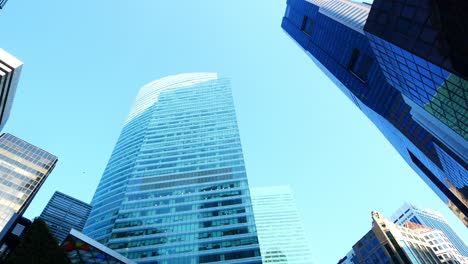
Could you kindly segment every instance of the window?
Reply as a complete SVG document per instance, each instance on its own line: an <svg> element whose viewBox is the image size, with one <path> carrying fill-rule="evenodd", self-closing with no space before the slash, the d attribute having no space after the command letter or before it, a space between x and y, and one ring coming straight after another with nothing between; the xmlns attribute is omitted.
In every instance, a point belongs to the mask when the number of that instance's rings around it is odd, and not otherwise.
<svg viewBox="0 0 468 264"><path fill-rule="evenodd" d="M360 52L358 49L354 49L352 53L350 61L348 66L348 70L356 77L362 82L366 82L368 78L368 75L373 63L373 59L369 56L366 54L360 54Z"/></svg>
<svg viewBox="0 0 468 264"><path fill-rule="evenodd" d="M301 27L301 31L310 36L312 35L313 28L314 24L314 20L313 22L308 16L304 16Z"/></svg>

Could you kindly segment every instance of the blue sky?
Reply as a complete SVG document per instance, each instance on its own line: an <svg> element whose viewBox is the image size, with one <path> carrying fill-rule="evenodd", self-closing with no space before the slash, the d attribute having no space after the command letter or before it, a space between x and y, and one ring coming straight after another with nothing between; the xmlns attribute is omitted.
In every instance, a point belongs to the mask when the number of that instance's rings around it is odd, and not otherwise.
<svg viewBox="0 0 468 264"><path fill-rule="evenodd" d="M26 217L38 216L56 189L89 203L105 167L124 121L140 87L153 80L169 75L188 72L212 71L231 78L250 186L290 185L295 194L316 263L335 263L349 251L352 245L371 228L371 211L376 209L388 217L406 201L440 211L467 241L468 235L465 227L409 167L374 126L327 78L280 27L286 0L226 1L215 0L185 1L123 0L43 1L10 0L0 14L2 28L1 47L16 56L25 63L10 118L3 131L16 135L58 156L59 162L28 209Z"/></svg>

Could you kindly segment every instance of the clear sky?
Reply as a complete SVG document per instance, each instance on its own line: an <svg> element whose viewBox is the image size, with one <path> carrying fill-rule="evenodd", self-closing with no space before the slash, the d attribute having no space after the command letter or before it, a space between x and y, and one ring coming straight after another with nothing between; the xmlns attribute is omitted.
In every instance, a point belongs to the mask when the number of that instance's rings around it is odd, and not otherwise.
<svg viewBox="0 0 468 264"><path fill-rule="evenodd" d="M374 126L313 63L301 49L280 27L287 0L202 0L196 1L164 0L93 0L73 1L53 0L43 1L9 0L0 14L1 35L0 45L25 63L9 121L3 130L22 138L58 156L60 160L25 214L31 218L39 215L54 191L59 190L86 202L90 201L139 88L150 81L169 75L188 72L213 71L231 79L250 186L290 185L295 194L316 263L335 263L349 251L352 245L371 228L371 210L377 210L389 217L406 201L440 211L467 241L468 236L466 228L410 168Z"/></svg>

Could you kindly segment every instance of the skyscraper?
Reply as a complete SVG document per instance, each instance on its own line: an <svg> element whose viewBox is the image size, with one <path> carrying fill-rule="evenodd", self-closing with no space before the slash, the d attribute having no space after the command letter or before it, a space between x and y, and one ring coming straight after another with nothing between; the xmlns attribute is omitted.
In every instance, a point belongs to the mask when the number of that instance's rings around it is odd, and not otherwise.
<svg viewBox="0 0 468 264"><path fill-rule="evenodd" d="M9 116L11 107L18 83L23 63L2 49L0 49L0 130L2 129ZM5 2L0 1L0 9Z"/></svg>
<svg viewBox="0 0 468 264"><path fill-rule="evenodd" d="M468 258L461 255L459 251L455 248L453 244L442 231L411 222L406 222L403 226L415 231L420 237L420 240L424 240L432 249L438 258L443 263L468 263Z"/></svg>
<svg viewBox="0 0 468 264"><path fill-rule="evenodd" d="M369 38L373 52L388 82L402 93L405 99L412 108L413 116L420 124L430 131L452 151L466 160L468 133L468 121L466 117L468 96L468 43L465 34L458 34L468 28L468 20L464 18L463 14L468 11L468 6L465 1L461 0L434 2L430 0L423 0L411 2L404 2L393 0L377 0L373 2L365 28L366 34Z"/></svg>
<svg viewBox="0 0 468 264"><path fill-rule="evenodd" d="M460 253L466 257L468 257L468 248L463 240L459 236L451 227L447 221L439 212L428 210L424 210L416 207L416 206L406 203L392 216L391 220L395 223L401 225L410 222L418 224L442 231L451 243L457 248Z"/></svg>
<svg viewBox="0 0 468 264"><path fill-rule="evenodd" d="M372 212L372 217L373 221L371 230L352 246L352 251L345 257L338 262L339 264L346 263L384 263L427 264L437 264L441 262L432 248L424 236L438 232L437 230L425 229L421 234L420 229L416 230L406 227L394 224L385 218L377 212Z"/></svg>
<svg viewBox="0 0 468 264"><path fill-rule="evenodd" d="M261 263L261 259L234 107L229 81L225 79L219 79L215 73L192 73L166 77L150 83L142 88L130 113L92 200L93 208L84 230L86 234L128 258L140 263L205 263L211 262L236 263Z"/></svg>
<svg viewBox="0 0 468 264"><path fill-rule="evenodd" d="M52 233L59 243L61 243L69 233L72 228L78 231L82 231L91 211L91 207L89 204L57 191L56 191L51 198L39 217L44 220Z"/></svg>
<svg viewBox="0 0 468 264"><path fill-rule="evenodd" d="M251 192L252 202L263 263L271 263L308 264L312 263L312 257L309 242L305 234L302 224L302 220L296 207L296 203L288 186L275 186L273 187L265 187L251 188Z"/></svg>
<svg viewBox="0 0 468 264"><path fill-rule="evenodd" d="M401 91L393 86L394 82L389 82L380 59L374 52L375 43L369 40L372 36L364 32L364 27L371 8L369 4L353 2L346 0L288 0L287 7L282 23L283 28L304 50L310 57L331 79L342 91L378 128L406 161L468 227L468 176L466 158L466 152L462 155L454 150L453 145L449 145L447 141L454 142L430 127L434 127L422 122L420 116L416 116L413 105L409 102ZM459 88L449 88L453 91L460 92L465 86L458 82ZM392 5L392 0L386 2L385 6L390 9ZM394 65L393 60L386 65ZM400 61L401 53L396 59ZM447 140L440 140L441 136Z"/></svg>
<svg viewBox="0 0 468 264"><path fill-rule="evenodd" d="M0 240L9 230L14 224L17 218L22 215L41 186L54 167L57 161L57 157L33 145L10 134L2 134L0 137L0 232Z"/></svg>

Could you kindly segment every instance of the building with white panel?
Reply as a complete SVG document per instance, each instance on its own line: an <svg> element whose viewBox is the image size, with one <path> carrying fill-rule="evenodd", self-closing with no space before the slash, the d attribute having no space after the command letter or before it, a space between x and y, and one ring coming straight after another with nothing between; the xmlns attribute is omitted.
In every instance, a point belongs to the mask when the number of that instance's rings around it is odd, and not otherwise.
<svg viewBox="0 0 468 264"><path fill-rule="evenodd" d="M276 186L270 187L251 188L251 193L252 201L263 263L312 264L312 255L309 242L304 231L301 218L297 209L295 200L288 186Z"/></svg>

